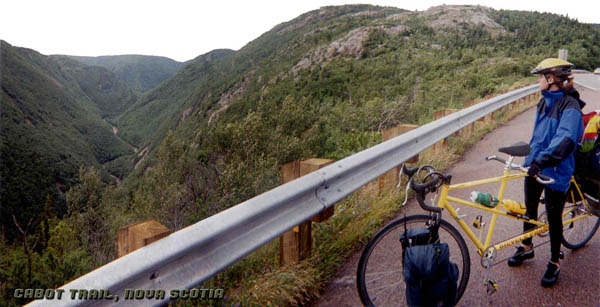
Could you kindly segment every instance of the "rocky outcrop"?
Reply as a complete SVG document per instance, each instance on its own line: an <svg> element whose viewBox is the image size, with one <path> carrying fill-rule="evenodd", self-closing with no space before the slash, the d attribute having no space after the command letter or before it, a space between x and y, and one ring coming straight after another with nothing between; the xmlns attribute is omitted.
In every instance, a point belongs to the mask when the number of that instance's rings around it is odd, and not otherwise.
<svg viewBox="0 0 600 307"><path fill-rule="evenodd" d="M298 71L309 67L314 64L326 62L339 56L348 56L357 58L362 55L364 48L364 44L368 39L371 31L380 30L391 36L398 35L405 32L409 27L402 25L396 25L392 26L388 25L380 25L378 26L367 26L361 27L351 30L348 34L341 38L332 42L328 45L319 47L305 55L291 70L292 75L296 75Z"/></svg>
<svg viewBox="0 0 600 307"><path fill-rule="evenodd" d="M495 35L502 34L506 32L504 28L493 20L487 15L491 10L490 8L479 6L469 6L444 5L440 6L432 7L421 13L427 19L427 25L431 27L435 30L458 28L465 26L481 26L490 33Z"/></svg>
<svg viewBox="0 0 600 307"><path fill-rule="evenodd" d="M402 35L410 30L410 20L416 18L420 19L428 26L437 31L444 31L450 29L462 29L466 26L480 26L493 35L501 35L506 33L505 29L489 17L490 8L479 6L442 5L431 8L425 11L417 12L405 12L386 16L380 11L359 12L353 15L374 17L380 15L383 17L376 19L375 23L383 23L379 25L364 26L353 29L341 38L312 50L302 57L290 71L291 75L296 75L299 71L321 63L326 63L332 59L342 56L359 58L363 53L365 43L368 39L371 31L378 30L385 32L388 36L395 36ZM325 27L321 27L305 34L305 38L314 34L330 30ZM319 15L312 14L307 16L304 20L296 25L305 24L311 21ZM441 45L431 44L432 49L442 49Z"/></svg>
<svg viewBox="0 0 600 307"><path fill-rule="evenodd" d="M148 147L145 147L138 153L136 157L139 158L140 158L137 162L134 167L134 169L138 169L136 168L147 158L149 151Z"/></svg>
<svg viewBox="0 0 600 307"><path fill-rule="evenodd" d="M186 108L182 114L181 121L179 122L184 122L190 114L192 110L192 109L191 105L190 107Z"/></svg>
<svg viewBox="0 0 600 307"><path fill-rule="evenodd" d="M224 111L228 108L230 101L242 95L245 91L247 87L250 82L250 76L254 74L256 70L252 70L249 74L245 76L243 80L226 92L222 94L217 104L220 108L211 114L209 118L208 123L209 125L218 115L218 114Z"/></svg>

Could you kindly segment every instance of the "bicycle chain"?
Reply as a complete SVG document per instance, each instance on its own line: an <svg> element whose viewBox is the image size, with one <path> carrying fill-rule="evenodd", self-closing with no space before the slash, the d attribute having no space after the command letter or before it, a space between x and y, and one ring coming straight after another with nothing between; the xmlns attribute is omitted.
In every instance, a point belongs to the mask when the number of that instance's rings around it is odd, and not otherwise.
<svg viewBox="0 0 600 307"><path fill-rule="evenodd" d="M501 263L503 263L507 260L514 256L520 255L521 254L516 254L511 256L510 256L493 263L490 266L490 268ZM546 240L539 244L533 246L533 250L534 249L538 247L546 244L550 242L550 240ZM485 268L482 261L481 265ZM486 257L482 257L480 258L484 258Z"/></svg>

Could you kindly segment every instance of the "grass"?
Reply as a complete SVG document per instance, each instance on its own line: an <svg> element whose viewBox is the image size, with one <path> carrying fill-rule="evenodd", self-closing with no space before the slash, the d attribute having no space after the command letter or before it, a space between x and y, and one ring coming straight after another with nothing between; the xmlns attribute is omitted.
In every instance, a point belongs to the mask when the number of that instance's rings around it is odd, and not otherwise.
<svg viewBox="0 0 600 307"><path fill-rule="evenodd" d="M203 285L202 288L225 288L225 300L187 301L172 302L177 306L203 306L207 305L246 306L293 306L304 305L317 298L327 282L332 279L334 273L352 253L361 250L366 242L389 220L401 211L401 205L405 193L397 188L383 193L371 193L374 185L370 184L335 205L335 214L328 220L322 223L312 223L313 244L312 256L294 265L279 267L279 239L272 241L217 275ZM495 112L494 120L476 123L476 129L471 136L448 137L448 150L436 151L429 149L420 154L419 165L429 164L440 170L446 170L459 160L464 152L480 140L483 136L537 103L531 99L510 110L504 108Z"/></svg>

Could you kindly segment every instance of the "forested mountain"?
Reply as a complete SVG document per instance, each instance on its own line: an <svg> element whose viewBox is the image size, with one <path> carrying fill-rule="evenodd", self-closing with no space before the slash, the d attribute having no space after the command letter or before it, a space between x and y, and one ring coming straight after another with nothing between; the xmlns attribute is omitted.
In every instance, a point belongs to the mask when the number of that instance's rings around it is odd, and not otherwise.
<svg viewBox="0 0 600 307"><path fill-rule="evenodd" d="M61 219L51 219L47 247L36 252L35 272L56 271L45 259L69 258L71 262L61 264L69 274L47 278L41 273L28 279L31 286L51 288L85 270L113 259L116 229L130 223L154 217L172 230L177 230L274 187L279 184L279 169L282 164L301 158L314 157L339 159L379 142L381 129L400 124L423 124L431 121L433 112L447 108L461 108L466 101L501 91L530 78L529 70L545 57L556 56L558 48L569 49L569 60L579 68L591 70L600 65L600 32L592 26L559 15L499 10L476 6L442 6L419 12L366 5L322 7L276 26L239 50L215 50L188 62L169 79L139 96L135 101L129 100L136 92L116 91L107 96L125 98L128 103L98 104L94 96L96 87L84 85L78 75L98 68L77 67L60 57L44 57L32 51L9 47L1 60L15 62L12 74L34 76L11 81L9 91L5 90L3 67L2 104L15 109L5 118L25 132L31 119L18 111L19 101L45 101L47 94L34 94L35 85L16 92L20 88L38 79L42 89L85 109L108 117L119 130L117 135L140 149L134 156L126 156L127 147L116 149L111 157L120 164L135 165L135 170L118 186L102 184L99 168L85 169L79 174L81 183L72 187L66 197L67 215ZM5 273L4 289L23 284L25 270ZM5 253L12 259L23 259L26 252L18 246L4 245ZM32 184L55 181L42 174L23 174ZM69 238L69 249L52 239ZM34 202L39 209L46 195L42 192ZM31 235L48 238L39 226ZM15 134L16 128L5 133L3 124L2 136ZM56 152L70 152L70 148L56 148ZM29 157L20 152L9 157ZM74 122L56 125L72 127ZM101 159L90 153L101 164Z"/></svg>
<svg viewBox="0 0 600 307"><path fill-rule="evenodd" d="M477 6L440 6L421 12L410 12L395 8L355 5L336 7L325 7L276 26L238 51L225 53L209 61L205 56L192 61L172 78L138 101L118 122L125 140L153 151L170 129L176 130L174 135L207 173L216 172L220 175L207 181L218 186L210 192L216 207L228 206L277 185L278 168L281 164L306 156L340 158L366 146L372 134L385 127L402 123L422 124L431 120L433 112L440 109L461 107L464 101L489 94L507 87L519 80L530 76L529 70L544 57L556 56L558 48L569 48L569 59L580 68L591 69L600 63L599 32L590 26L562 16L527 12L499 11ZM161 115L161 121L147 120Z"/></svg>
<svg viewBox="0 0 600 307"><path fill-rule="evenodd" d="M64 206L53 208L59 213L66 212L63 193L77 180L79 166L85 165L98 167L119 157L133 154L133 148L114 135L113 128L101 117L114 114L136 99L135 94L112 74L103 68L89 68L72 60L45 56L29 49L14 47L4 41L0 41L1 67L1 116L0 127L1 173L0 194L2 226L9 238L14 238L16 230L12 216L24 224L31 218L37 219L47 197Z"/></svg>
<svg viewBox="0 0 600 307"><path fill-rule="evenodd" d="M119 118L117 122L121 137L131 143L141 148L147 145L153 141L154 145L158 144L166 134L169 129L175 129L180 117L184 119L189 113L184 110L185 102L198 95L202 95L213 87L221 88L228 85L222 83L218 75L225 72L215 70L222 69L226 71L232 68L220 65L218 60L234 52L231 50L214 50L191 61L170 79L143 96L123 114Z"/></svg>
<svg viewBox="0 0 600 307"><path fill-rule="evenodd" d="M132 88L138 91L143 92L147 91L155 87L162 82L172 77L175 73L184 63L175 61L166 57L135 55L119 55L115 56L101 56L95 57L73 56L68 56L87 65L103 67L116 74L120 79L124 81Z"/></svg>
<svg viewBox="0 0 600 307"><path fill-rule="evenodd" d="M125 110L133 104L141 94L126 83L114 73L103 67L86 65L65 56L49 56L55 59L64 71L75 79L80 88L94 105L98 108L102 117L112 121L112 117L122 114Z"/></svg>

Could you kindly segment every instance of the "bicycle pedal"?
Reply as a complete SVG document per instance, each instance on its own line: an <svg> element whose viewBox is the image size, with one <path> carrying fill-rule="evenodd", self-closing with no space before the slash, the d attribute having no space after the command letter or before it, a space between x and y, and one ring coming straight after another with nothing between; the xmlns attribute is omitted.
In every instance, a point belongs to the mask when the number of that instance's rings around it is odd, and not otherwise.
<svg viewBox="0 0 600 307"><path fill-rule="evenodd" d="M473 220L473 227L479 230L483 226L482 217L483 216L479 215Z"/></svg>
<svg viewBox="0 0 600 307"><path fill-rule="evenodd" d="M560 251L559 254L559 259L564 260L565 256L564 252L562 251Z"/></svg>
<svg viewBox="0 0 600 307"><path fill-rule="evenodd" d="M493 294L498 290L498 286L496 282L495 281L490 279L485 283L486 287L486 291L488 295L492 295Z"/></svg>

